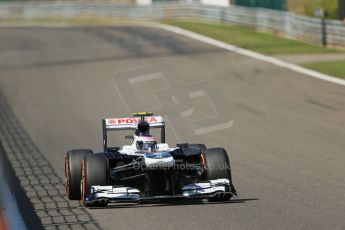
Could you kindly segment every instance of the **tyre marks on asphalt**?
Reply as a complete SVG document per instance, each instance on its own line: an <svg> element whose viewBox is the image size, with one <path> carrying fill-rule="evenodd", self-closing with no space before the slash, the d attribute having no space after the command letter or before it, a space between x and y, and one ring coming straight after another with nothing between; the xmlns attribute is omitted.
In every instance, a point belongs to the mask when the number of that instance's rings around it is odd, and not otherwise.
<svg viewBox="0 0 345 230"><path fill-rule="evenodd" d="M39 219L44 229L100 229L98 224L87 211L81 206L80 202L75 201L71 202L65 196L65 188L63 180L57 174L43 155L35 145L22 127L20 123L15 116L1 91L0 92L0 139L8 161L12 165L13 171L20 182L20 185L27 197L31 202L32 206L22 211L23 215L36 215ZM37 226L28 226L29 229L37 229Z"/></svg>
<svg viewBox="0 0 345 230"><path fill-rule="evenodd" d="M154 29L147 27L144 30L134 26L124 27L90 27L63 28L41 28L35 27L23 29L20 34L24 34L25 39L18 37L16 29L12 28L2 28L1 37L9 47L1 47L0 60L1 70L18 70L28 68L40 68L64 66L92 63L97 63L113 61L128 61L147 58L161 58L173 56L184 56L207 55L226 52L228 51L200 43L196 43L189 39L161 30ZM41 46L37 47L36 41L32 41L35 34L45 33L45 35L35 39L41 40ZM65 41L65 44L59 42L56 45L56 34L60 34L58 40ZM27 44L28 39L30 42L27 47L22 44ZM26 49L21 49L23 45Z"/></svg>

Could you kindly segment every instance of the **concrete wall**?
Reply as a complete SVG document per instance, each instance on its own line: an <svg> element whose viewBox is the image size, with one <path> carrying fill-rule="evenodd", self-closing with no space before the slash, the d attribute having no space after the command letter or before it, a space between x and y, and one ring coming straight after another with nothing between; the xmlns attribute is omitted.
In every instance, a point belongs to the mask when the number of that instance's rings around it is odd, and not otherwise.
<svg viewBox="0 0 345 230"><path fill-rule="evenodd" d="M230 6L230 0L201 0L200 2L205 5L223 6Z"/></svg>
<svg viewBox="0 0 345 230"><path fill-rule="evenodd" d="M152 4L152 0L136 0L136 4L139 5L151 5Z"/></svg>

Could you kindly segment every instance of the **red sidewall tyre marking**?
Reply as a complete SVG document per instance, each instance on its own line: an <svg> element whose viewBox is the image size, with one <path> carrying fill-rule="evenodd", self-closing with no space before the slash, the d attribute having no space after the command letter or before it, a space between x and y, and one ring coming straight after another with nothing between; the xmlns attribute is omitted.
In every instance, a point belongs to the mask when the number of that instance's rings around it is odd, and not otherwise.
<svg viewBox="0 0 345 230"><path fill-rule="evenodd" d="M70 194L70 180L69 165L69 161L67 156L65 159L65 168L66 184L66 194L69 198Z"/></svg>
<svg viewBox="0 0 345 230"><path fill-rule="evenodd" d="M85 207L85 203L86 189L86 182L85 169L86 171L85 164L85 159L83 159L82 162L82 170L81 168L82 172L82 192L81 196L82 200L82 203Z"/></svg>

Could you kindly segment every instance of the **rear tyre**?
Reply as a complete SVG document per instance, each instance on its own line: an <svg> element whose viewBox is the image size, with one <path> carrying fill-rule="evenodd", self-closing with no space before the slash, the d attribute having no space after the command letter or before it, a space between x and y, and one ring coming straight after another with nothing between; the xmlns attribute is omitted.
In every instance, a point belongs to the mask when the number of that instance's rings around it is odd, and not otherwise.
<svg viewBox="0 0 345 230"><path fill-rule="evenodd" d="M66 194L70 200L80 200L81 198L81 190L80 186L81 176L81 164L84 157L88 156L93 155L93 151L88 149L77 149L75 150L71 150L67 152L65 159L65 165L66 187Z"/></svg>
<svg viewBox="0 0 345 230"><path fill-rule="evenodd" d="M102 200L98 202L95 202L91 204L87 202L90 197L91 191L91 186L94 185L102 185L100 186L108 185L108 173L109 169L108 164L108 160L106 157L93 155L94 156L88 156L83 159L82 164L82 178L81 182L82 198L82 202L84 206L104 206L108 205L106 200Z"/></svg>
<svg viewBox="0 0 345 230"><path fill-rule="evenodd" d="M224 178L229 179L230 183L230 185L229 192L231 191L233 186L232 184L231 171L229 158L227 153L225 149L221 148L212 148L210 149L206 149L202 154L202 159L205 170L203 178L207 180L212 180ZM229 200L232 196L230 193L224 193L226 194L219 194L211 198L209 198L209 201L225 201Z"/></svg>

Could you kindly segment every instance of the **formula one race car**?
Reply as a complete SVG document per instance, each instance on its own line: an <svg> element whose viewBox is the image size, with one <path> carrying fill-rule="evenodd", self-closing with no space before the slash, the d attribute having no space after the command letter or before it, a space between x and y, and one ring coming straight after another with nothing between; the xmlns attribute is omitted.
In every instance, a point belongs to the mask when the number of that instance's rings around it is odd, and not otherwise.
<svg viewBox="0 0 345 230"><path fill-rule="evenodd" d="M165 140L165 119L161 116L153 116L151 112L133 113L133 117L125 118L111 118L102 120L103 132L103 152L95 153L91 150L85 149L68 150L65 160L65 170L67 183L66 190L70 200L81 200L86 207L105 206L110 202L132 202L137 203L148 202L156 200L163 201L181 199L206 199L210 201L226 201L236 194L232 181L229 158L225 148L207 148L202 144L179 144L175 147L169 147ZM124 137L130 140L132 144L119 147L108 147L108 131L116 130L134 130L134 135ZM150 128L161 128L160 142L158 143L150 133Z"/></svg>

